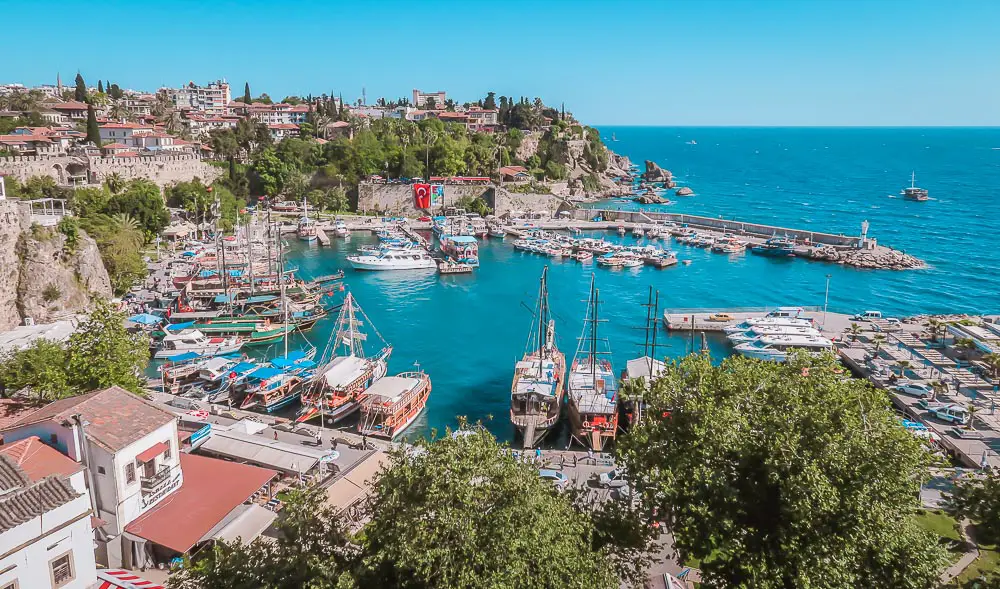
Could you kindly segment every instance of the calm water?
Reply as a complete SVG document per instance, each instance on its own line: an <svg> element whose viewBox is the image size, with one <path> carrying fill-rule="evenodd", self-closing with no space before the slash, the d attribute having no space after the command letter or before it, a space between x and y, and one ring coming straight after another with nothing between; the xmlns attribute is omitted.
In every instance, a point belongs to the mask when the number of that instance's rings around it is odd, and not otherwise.
<svg viewBox="0 0 1000 589"><path fill-rule="evenodd" d="M823 304L826 275L830 274L829 309L848 313L870 308L896 314L955 311L1000 312L1000 279L994 259L1000 245L994 222L1000 217L1000 129L763 129L618 127L600 130L608 138L614 133L618 141L608 145L640 164L648 158L671 170L680 184L690 186L697 195L666 206L651 208L856 234L865 218L870 222L870 235L926 260L932 267L918 272L861 271L828 264L745 255L730 257L673 244L681 259L692 259L692 265L663 269L609 270L522 253L495 239L481 244L481 267L471 276L442 276L418 272L364 273L347 270L347 284L379 331L395 347L389 372L412 370L415 361L431 375L434 388L427 411L410 431L413 436L456 423L457 414L476 420L493 416L490 428L503 439L513 435L507 418L511 369L523 351L532 317L522 304L532 308L542 267L550 265L550 294L560 348L571 356L580 332L591 271L596 273L607 323L602 326L614 349L616 370L641 351L648 286L660 290L661 308ZM360 233L325 250L295 242L289 259L306 276L323 275L347 265L343 257L375 238ZM917 204L892 197L908 184L911 169L934 200ZM690 340L660 333L663 355L681 355L690 350ZM307 336L322 349L334 321L325 319ZM728 350L722 341L708 340L714 355L721 356Z"/></svg>

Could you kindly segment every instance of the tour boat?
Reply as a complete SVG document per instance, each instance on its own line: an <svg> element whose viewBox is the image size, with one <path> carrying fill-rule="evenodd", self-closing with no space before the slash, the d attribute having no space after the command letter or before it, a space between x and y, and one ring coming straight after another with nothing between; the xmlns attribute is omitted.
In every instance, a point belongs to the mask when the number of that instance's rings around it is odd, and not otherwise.
<svg viewBox="0 0 1000 589"><path fill-rule="evenodd" d="M439 238L441 250L446 256L453 258L461 263L479 266L478 245L478 241L474 236L468 235L464 235L442 234Z"/></svg>
<svg viewBox="0 0 1000 589"><path fill-rule="evenodd" d="M414 248L405 251L390 249L375 253L347 256L348 261L354 269L359 270L379 271L400 270L436 269L437 265L434 259L424 251Z"/></svg>
<svg viewBox="0 0 1000 589"><path fill-rule="evenodd" d="M376 330L375 335L386 345L372 357L365 356L364 344L369 335L361 331L366 321L371 323L349 291L336 321L332 336L322 357L330 359L315 370L315 376L301 396L302 407L297 417L299 423L321 415L324 421L336 422L356 412L359 408L358 398L362 392L387 373L387 362L393 347L385 343Z"/></svg>
<svg viewBox="0 0 1000 589"><path fill-rule="evenodd" d="M646 308L645 327L645 338L643 344L643 355L628 361L621 373L622 386L620 403L621 415L626 419L624 426L629 427L641 421L645 407L645 393L651 389L653 380L658 378L666 371L666 364L662 360L658 360L657 345L659 298L659 291L655 293L651 285L649 289L648 303L641 305ZM630 381L634 381L638 383L641 379L642 387L637 391L633 388L623 386Z"/></svg>
<svg viewBox="0 0 1000 589"><path fill-rule="evenodd" d="M523 437L523 448L535 447L559 419L562 406L566 366L564 354L557 349L555 341L555 322L550 316L547 286L547 267L544 267L540 283L540 288L526 349L522 359L516 363L512 382L510 418L515 428Z"/></svg>
<svg viewBox="0 0 1000 589"><path fill-rule="evenodd" d="M746 342L738 345L734 348L737 353L750 358L779 362L784 362L792 350L805 350L811 354L816 355L833 349L833 343L827 338L820 336L796 335L765 335L751 342Z"/></svg>
<svg viewBox="0 0 1000 589"><path fill-rule="evenodd" d="M635 226L632 231L632 235L636 238L640 238L644 236L645 232L644 231L641 227L637 226Z"/></svg>
<svg viewBox="0 0 1000 589"><path fill-rule="evenodd" d="M271 366L261 366L246 376L245 383L246 396L240 406L243 410L254 408L270 413L274 412L299 400L300 386L305 381L302 376L285 372L278 368Z"/></svg>
<svg viewBox="0 0 1000 589"><path fill-rule="evenodd" d="M389 440L393 440L409 427L424 410L432 387L430 379L424 372L407 372L394 376L385 376L373 384L360 395L360 408L361 414L357 428L359 433Z"/></svg>
<svg viewBox="0 0 1000 589"><path fill-rule="evenodd" d="M915 186L915 172L911 172L911 186L900 191L900 195L906 200L921 201L925 201L929 200L929 191Z"/></svg>
<svg viewBox="0 0 1000 589"><path fill-rule="evenodd" d="M589 251L582 250L577 252L573 255L574 259L580 262L590 261L593 257L593 253Z"/></svg>
<svg viewBox="0 0 1000 589"><path fill-rule="evenodd" d="M644 262L642 259L634 258L624 258L621 262L621 267L626 268L634 268L642 266Z"/></svg>
<svg viewBox="0 0 1000 589"><path fill-rule="evenodd" d="M243 345L243 340L237 337L208 337L197 329L184 329L177 333L168 333L163 339L159 348L153 356L157 359L170 359L191 352L207 357L227 354L239 351Z"/></svg>
<svg viewBox="0 0 1000 589"><path fill-rule="evenodd" d="M779 237L775 235L768 239L762 244L753 245L750 249L753 254L775 257L787 257L795 255L794 249L795 245L794 241L784 237Z"/></svg>
<svg viewBox="0 0 1000 589"><path fill-rule="evenodd" d="M304 216L298 221L297 232L298 238L302 240L311 242L317 240L318 236L318 228L316 222L308 217L308 203L306 199L303 199L303 206Z"/></svg>
<svg viewBox="0 0 1000 589"><path fill-rule="evenodd" d="M610 345L606 339L599 338L598 325L605 320L599 319L599 293L593 277L583 331L568 376L569 414L572 436L595 451L602 451L606 443L616 437L618 421L617 392L617 379L610 360Z"/></svg>

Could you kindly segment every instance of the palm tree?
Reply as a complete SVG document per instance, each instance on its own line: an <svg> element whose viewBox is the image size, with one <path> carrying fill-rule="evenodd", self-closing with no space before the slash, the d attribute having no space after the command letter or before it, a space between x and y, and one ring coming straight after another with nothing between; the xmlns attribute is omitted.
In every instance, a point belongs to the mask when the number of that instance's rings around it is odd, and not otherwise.
<svg viewBox="0 0 1000 589"><path fill-rule="evenodd" d="M1000 378L1000 353L994 353L989 353L985 355L980 359L989 369L991 378L996 379Z"/></svg>
<svg viewBox="0 0 1000 589"><path fill-rule="evenodd" d="M849 330L851 337L851 342L856 342L859 334L861 333L862 329L860 325L856 323L851 323Z"/></svg>
<svg viewBox="0 0 1000 589"><path fill-rule="evenodd" d="M975 417L978 410L974 402L969 402L967 409L969 416L968 422L965 428L973 432L975 428L974 423Z"/></svg>
<svg viewBox="0 0 1000 589"><path fill-rule="evenodd" d="M134 249L138 249L144 244L145 240L141 226L136 219L125 213L118 213L111 217L112 222L111 226L120 245L132 245Z"/></svg>
<svg viewBox="0 0 1000 589"><path fill-rule="evenodd" d="M906 371L910 369L912 366L910 362L906 360L900 360L897 364L900 369L900 377L905 377Z"/></svg>
<svg viewBox="0 0 1000 589"><path fill-rule="evenodd" d="M125 107L124 101L119 100L117 101L113 101L109 110L108 114L111 119L118 120L130 120L132 117L132 113Z"/></svg>
<svg viewBox="0 0 1000 589"><path fill-rule="evenodd" d="M127 183L118 172L114 172L105 177L105 184L111 194L115 195L121 193Z"/></svg>
<svg viewBox="0 0 1000 589"><path fill-rule="evenodd" d="M972 339L966 338L961 338L955 342L954 347L964 359L968 359L970 353L976 349L976 344Z"/></svg>
<svg viewBox="0 0 1000 589"><path fill-rule="evenodd" d="M881 333L878 333L873 336L871 341L875 344L874 356L877 357L882 346L885 343L886 339L885 335Z"/></svg>
<svg viewBox="0 0 1000 589"><path fill-rule="evenodd" d="M946 394L948 389L945 382L940 380L936 380L931 383L932 393L930 401L935 401L939 394Z"/></svg>

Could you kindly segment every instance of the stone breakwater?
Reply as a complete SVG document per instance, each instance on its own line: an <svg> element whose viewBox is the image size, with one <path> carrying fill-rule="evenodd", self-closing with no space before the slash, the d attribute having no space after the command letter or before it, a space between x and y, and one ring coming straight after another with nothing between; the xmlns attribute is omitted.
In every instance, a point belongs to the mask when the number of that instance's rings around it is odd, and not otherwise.
<svg viewBox="0 0 1000 589"><path fill-rule="evenodd" d="M842 264L863 269L879 269L902 270L927 268L926 263L915 257L897 250L881 246L871 249L848 249L825 246L811 250L808 256L812 259Z"/></svg>

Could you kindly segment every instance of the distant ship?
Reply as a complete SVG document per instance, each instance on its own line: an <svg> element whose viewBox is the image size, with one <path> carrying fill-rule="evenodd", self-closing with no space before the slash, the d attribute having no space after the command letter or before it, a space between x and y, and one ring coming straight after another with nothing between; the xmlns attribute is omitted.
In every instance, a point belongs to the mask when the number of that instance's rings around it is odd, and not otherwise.
<svg viewBox="0 0 1000 589"><path fill-rule="evenodd" d="M929 200L929 195L928 190L920 188L915 186L915 172L911 172L911 186L902 190L900 194L905 200L921 201L925 201Z"/></svg>
<svg viewBox="0 0 1000 589"><path fill-rule="evenodd" d="M611 141L613 142L617 142L618 140L615 135L615 133L612 133Z"/></svg>
<svg viewBox="0 0 1000 589"><path fill-rule="evenodd" d="M697 142L694 140L690 140L686 142L686 144L691 145L697 145Z"/></svg>

